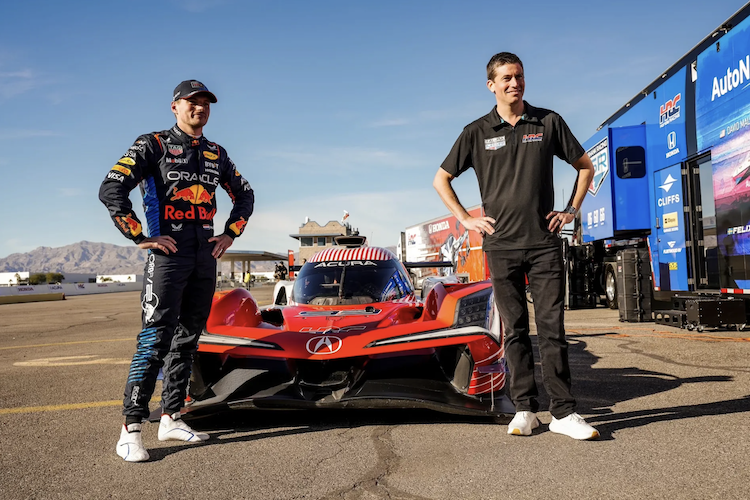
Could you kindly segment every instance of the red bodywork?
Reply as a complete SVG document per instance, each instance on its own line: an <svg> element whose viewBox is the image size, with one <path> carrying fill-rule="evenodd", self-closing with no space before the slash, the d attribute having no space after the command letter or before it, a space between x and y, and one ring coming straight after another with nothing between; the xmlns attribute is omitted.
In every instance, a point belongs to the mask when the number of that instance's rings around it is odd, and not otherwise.
<svg viewBox="0 0 750 500"><path fill-rule="evenodd" d="M320 305L298 304L260 309L249 291L240 289L215 294L211 312L199 344L191 385L189 412L219 405L241 408L382 407L426 407L452 413L498 416L513 413L513 408L504 392L506 371L500 323L492 308L491 283L485 281L471 284L438 283L423 301L414 298L413 291L395 300L349 305ZM367 249L355 254L357 259L387 260L392 254L377 254L381 249ZM345 264L340 249L327 263ZM324 259L312 259L304 266L323 266ZM407 275L401 264L390 258Z"/></svg>
<svg viewBox="0 0 750 500"><path fill-rule="evenodd" d="M473 284L437 285L422 304L418 301L376 303L368 305L382 312L371 317L357 316L334 316L302 317L300 313L310 312L351 311L365 310L365 306L288 306L280 309L285 322L281 327L263 321L259 307L249 292L243 289L216 293L206 330L213 334L271 342L282 347L284 351L275 351L250 347L201 344L198 351L238 357L269 357L323 360L361 356L399 356L418 350L433 350L438 347L456 344L468 344L475 362L468 393L473 395L496 391L504 387L505 373L482 373L482 368L498 363L504 354L503 347L483 333L458 337L448 337L413 341L373 347L367 347L376 341L390 339L451 328L455 318L456 303L460 298L492 286L488 281ZM336 352L327 351L313 354L307 349L309 340L322 335L341 339Z"/></svg>

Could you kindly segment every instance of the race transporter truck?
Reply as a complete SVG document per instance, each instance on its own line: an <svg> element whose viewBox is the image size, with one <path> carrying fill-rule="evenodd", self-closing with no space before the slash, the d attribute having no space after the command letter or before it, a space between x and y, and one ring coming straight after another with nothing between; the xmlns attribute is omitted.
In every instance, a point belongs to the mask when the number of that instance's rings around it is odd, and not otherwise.
<svg viewBox="0 0 750 500"><path fill-rule="evenodd" d="M580 211L573 244L568 253L571 294L576 294L578 305L594 306L599 300L620 311L621 321L655 321L679 327L743 327L747 320L747 302L750 291L750 23L748 3L611 116L584 144L595 167L595 175Z"/></svg>

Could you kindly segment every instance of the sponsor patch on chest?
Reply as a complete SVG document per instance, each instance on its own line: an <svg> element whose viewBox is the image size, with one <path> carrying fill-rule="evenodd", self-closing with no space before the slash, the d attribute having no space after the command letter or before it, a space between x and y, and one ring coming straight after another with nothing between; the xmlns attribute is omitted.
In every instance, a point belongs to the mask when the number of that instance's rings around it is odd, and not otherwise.
<svg viewBox="0 0 750 500"><path fill-rule="evenodd" d="M506 145L506 141L505 136L496 137L485 139L484 138L485 150L498 150Z"/></svg>
<svg viewBox="0 0 750 500"><path fill-rule="evenodd" d="M538 142L542 142L543 140L543 133L539 133L535 134L524 134L522 139L522 143Z"/></svg>

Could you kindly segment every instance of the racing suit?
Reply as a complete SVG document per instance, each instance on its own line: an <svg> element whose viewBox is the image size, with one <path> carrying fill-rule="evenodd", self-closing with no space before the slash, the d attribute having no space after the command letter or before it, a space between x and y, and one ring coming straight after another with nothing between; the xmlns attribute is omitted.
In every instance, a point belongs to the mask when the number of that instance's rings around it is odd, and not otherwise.
<svg viewBox="0 0 750 500"><path fill-rule="evenodd" d="M149 414L148 405L153 392L159 371L163 366L162 412L171 414L181 409L185 398L194 353L209 314L216 281L216 260L211 254L214 243L207 240L213 236L213 219L216 212L215 189L220 185L226 190L234 205L222 233L234 238L241 234L254 206L254 194L248 182L240 175L224 148L201 137L197 139L181 131L176 125L170 129L140 136L108 173L100 188L99 198L106 205L115 224L122 233L137 244L145 239L140 221L133 212L128 193L140 183L149 236L170 235L176 242L177 252L168 254L156 249L149 250L141 299L143 326L137 340L137 348L131 364L124 395L124 415L132 420L147 418Z"/></svg>

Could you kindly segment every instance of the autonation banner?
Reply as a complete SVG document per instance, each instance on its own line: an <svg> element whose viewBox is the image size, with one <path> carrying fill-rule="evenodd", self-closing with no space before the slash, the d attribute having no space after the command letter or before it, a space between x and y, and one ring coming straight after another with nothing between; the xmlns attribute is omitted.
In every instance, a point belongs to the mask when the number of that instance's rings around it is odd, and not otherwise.
<svg viewBox="0 0 750 500"><path fill-rule="evenodd" d="M696 84L696 117L698 148L701 152L719 144L738 140L745 135L750 124L750 71L750 18L747 18L735 27L715 44L711 46L699 55L697 63L698 77Z"/></svg>
<svg viewBox="0 0 750 500"><path fill-rule="evenodd" d="M697 62L698 78L696 85L696 121L698 150L711 152L714 196L716 205L716 225L721 287L750 289L750 270L746 264L747 256L750 256L750 17L739 24L700 55Z"/></svg>

